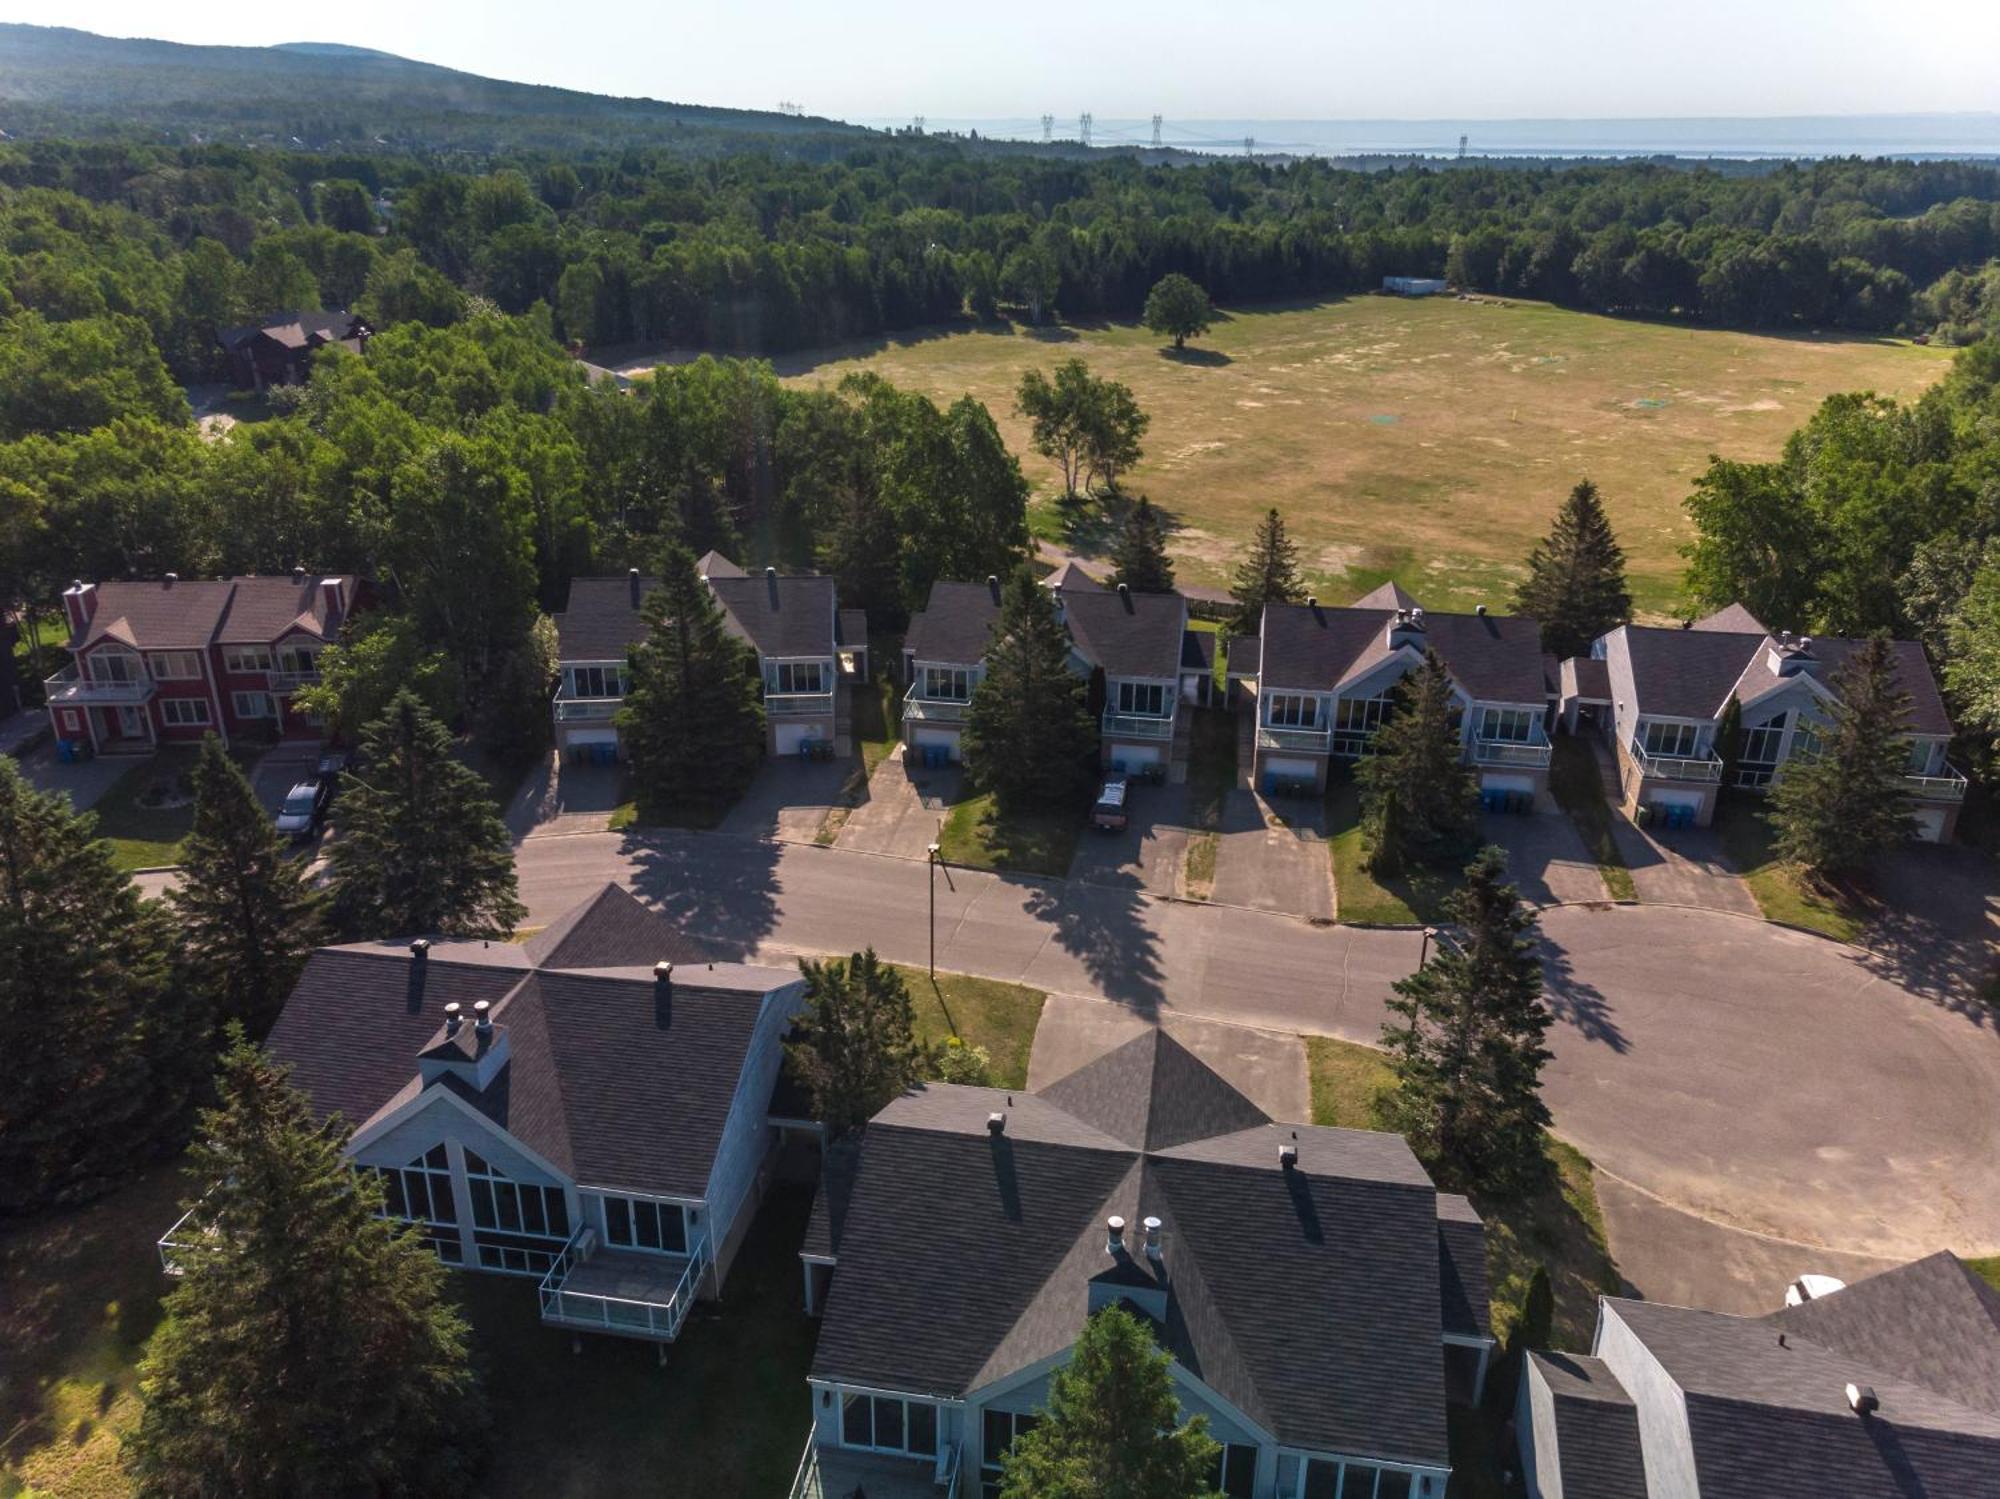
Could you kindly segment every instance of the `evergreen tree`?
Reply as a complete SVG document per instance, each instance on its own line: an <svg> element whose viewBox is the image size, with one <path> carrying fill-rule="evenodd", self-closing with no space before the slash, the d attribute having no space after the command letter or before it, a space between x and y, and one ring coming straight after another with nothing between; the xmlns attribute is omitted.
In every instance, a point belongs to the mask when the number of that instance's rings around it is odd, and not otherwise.
<svg viewBox="0 0 2000 1499"><path fill-rule="evenodd" d="M913 1003L902 976L869 949L846 960L800 961L806 981L806 1009L798 1024L798 1039L787 1044L787 1052L813 1098L817 1116L832 1138L863 1124L927 1073L928 1053L915 1037Z"/></svg>
<svg viewBox="0 0 2000 1499"><path fill-rule="evenodd" d="M276 1018L317 936L317 897L305 879L305 862L286 859L285 841L263 809L246 775L212 734L205 737L192 776L195 798L192 832L182 846L183 878L167 899L181 921L181 948L188 987L203 994L218 1019L239 1021L253 1037L262 1038Z"/></svg>
<svg viewBox="0 0 2000 1499"><path fill-rule="evenodd" d="M1801 755L1795 748L1771 792L1772 820L1777 830L1776 851L1817 878L1851 875L1915 834L1904 778L1908 771L1910 700L1900 683L1891 646L1885 638L1874 637L1855 651L1830 684L1836 696L1816 754Z"/></svg>
<svg viewBox="0 0 2000 1499"><path fill-rule="evenodd" d="M1289 540L1280 512L1274 507L1267 512L1252 540L1250 552L1238 567L1231 593L1239 607L1234 629L1240 633L1259 632L1265 603L1297 603L1304 597L1297 559L1297 546Z"/></svg>
<svg viewBox="0 0 2000 1499"><path fill-rule="evenodd" d="M1463 857L1475 843L1478 811L1476 774L1463 762L1458 715L1449 675L1435 652L1427 652L1423 666L1399 683L1392 708L1373 738L1370 754L1359 765L1362 823L1371 869L1390 875L1416 864Z"/></svg>
<svg viewBox="0 0 2000 1499"><path fill-rule="evenodd" d="M332 912L339 929L355 937L431 933L470 937L505 937L522 916L508 831L482 779L453 755L450 734L413 693L405 691L393 698L383 716L364 730L361 742L363 770L345 775L341 832L330 846Z"/></svg>
<svg viewBox="0 0 2000 1499"><path fill-rule="evenodd" d="M0 1215L91 1196L115 1183L156 1152L176 1147L211 1060L213 1027L203 1006L174 982L172 925L161 906L141 901L131 880L114 866L109 845L93 839L94 818L75 815L63 793L35 791L8 756L0 756Z"/></svg>
<svg viewBox="0 0 2000 1499"><path fill-rule="evenodd" d="M1631 601L1625 579L1624 560L1593 482L1580 480L1560 507L1548 537L1528 557L1528 575L1516 592L1516 609L1539 622L1544 649L1560 660L1587 654L1594 640L1630 619Z"/></svg>
<svg viewBox="0 0 2000 1499"><path fill-rule="evenodd" d="M1721 785L1728 786L1732 783L1734 771L1742 750L1743 738L1742 705L1733 692L1718 722L1714 740L1715 754L1721 765Z"/></svg>
<svg viewBox="0 0 2000 1499"><path fill-rule="evenodd" d="M1001 1499L1207 1499L1217 1493L1209 1480L1220 1450L1201 1415L1182 1423L1168 1354L1157 1346L1147 1325L1123 1307L1110 1306L1089 1317L1067 1363L1051 1376L1045 1413L1033 1428L1017 1436L1003 1460Z"/></svg>
<svg viewBox="0 0 2000 1499"><path fill-rule="evenodd" d="M341 1156L338 1134L313 1122L307 1102L240 1032L222 1064L219 1108L205 1112L190 1166L212 1188L191 1205L199 1225L174 1252L183 1275L167 1298L140 1372L144 1411L126 1452L141 1495L185 1499L355 1495L420 1496L469 1494L487 1430L481 1397L468 1361L466 1323L445 1294L445 1270L422 1236L379 1214L382 1188Z"/></svg>
<svg viewBox="0 0 2000 1499"><path fill-rule="evenodd" d="M641 613L647 636L630 654L630 685L618 715L643 817L650 821L719 811L735 800L754 777L764 753L764 715L753 653L728 632L722 608L698 574L696 560L685 547L670 543L663 557L660 586L645 598Z"/></svg>
<svg viewBox="0 0 2000 1499"><path fill-rule="evenodd" d="M1426 966L1397 983L1382 1037L1399 1085L1390 1105L1397 1125L1443 1177L1463 1188L1507 1195L1529 1190L1544 1177L1542 1132L1550 1116L1539 1094L1540 1071L1551 1054L1543 1042L1552 1018L1542 999L1543 975L1536 947L1534 918L1506 880L1505 853L1489 846L1465 870L1465 883L1446 903L1453 934L1436 945Z"/></svg>
<svg viewBox="0 0 2000 1499"><path fill-rule="evenodd" d="M1114 569L1112 585L1124 584L1134 593L1170 593L1174 591L1174 572L1166 551L1167 528L1163 518L1143 494L1129 510L1113 553Z"/></svg>
<svg viewBox="0 0 2000 1499"><path fill-rule="evenodd" d="M986 671L969 704L962 746L967 769L982 786L994 793L1003 812L1066 808L1085 792L1098 751L1096 724L1087 707L1088 683L1069 668L1069 641L1052 599L1025 570L1008 581L987 657Z"/></svg>

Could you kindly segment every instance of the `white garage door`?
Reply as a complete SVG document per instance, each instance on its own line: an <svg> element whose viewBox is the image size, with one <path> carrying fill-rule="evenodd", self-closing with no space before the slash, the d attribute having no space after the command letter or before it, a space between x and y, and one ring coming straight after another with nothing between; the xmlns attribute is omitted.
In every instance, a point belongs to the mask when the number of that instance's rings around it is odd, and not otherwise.
<svg viewBox="0 0 2000 1499"><path fill-rule="evenodd" d="M1307 780L1316 779L1318 763L1315 759L1292 757L1268 757L1262 762L1265 776L1288 780Z"/></svg>
<svg viewBox="0 0 2000 1499"><path fill-rule="evenodd" d="M1485 791L1533 793L1534 785L1531 777L1521 775L1507 774L1483 773L1481 781L1481 789Z"/></svg>
<svg viewBox="0 0 2000 1499"><path fill-rule="evenodd" d="M799 753L803 745L815 737L815 725L804 723L784 723L776 726L776 752L781 755L794 755Z"/></svg>
<svg viewBox="0 0 2000 1499"><path fill-rule="evenodd" d="M569 729L565 736L565 743L571 746L601 744L618 742L617 730L611 728Z"/></svg>
<svg viewBox="0 0 2000 1499"><path fill-rule="evenodd" d="M1112 765L1122 765L1128 770L1161 764L1163 759L1162 747L1155 745L1144 745L1114 744L1109 751Z"/></svg>
<svg viewBox="0 0 2000 1499"><path fill-rule="evenodd" d="M1647 799L1649 804L1656 807L1686 807L1698 810L1702 804L1703 793L1696 791L1661 790L1650 793Z"/></svg>
<svg viewBox="0 0 2000 1499"><path fill-rule="evenodd" d="M1921 808L1912 813L1915 825L1915 836L1919 841L1936 842L1942 840L1946 815L1945 808Z"/></svg>
<svg viewBox="0 0 2000 1499"><path fill-rule="evenodd" d="M937 727L918 727L913 732L913 744L919 748L941 746L947 749L951 758L955 763L960 757L960 735L957 730Z"/></svg>

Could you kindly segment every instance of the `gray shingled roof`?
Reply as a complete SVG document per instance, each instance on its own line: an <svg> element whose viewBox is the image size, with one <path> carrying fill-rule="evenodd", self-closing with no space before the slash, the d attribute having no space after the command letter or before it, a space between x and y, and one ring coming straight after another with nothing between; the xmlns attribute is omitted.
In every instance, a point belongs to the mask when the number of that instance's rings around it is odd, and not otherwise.
<svg viewBox="0 0 2000 1499"><path fill-rule="evenodd" d="M1640 713L1695 719L1718 718L1733 691L1747 697L1778 682L1763 665L1770 636L1732 632L1713 627L1679 629L1627 626L1625 636ZM1920 644L1897 640L1891 647L1899 682L1911 698L1910 730L1918 733L1948 735L1953 729ZM1865 642L1842 637L1813 637L1810 654L1820 662L1816 680L1829 687L1846 660Z"/></svg>
<svg viewBox="0 0 2000 1499"><path fill-rule="evenodd" d="M1269 605L1263 615L1262 689L1328 692L1344 680L1388 657L1387 637L1396 617L1392 610L1298 605ZM1538 623L1523 616L1425 613L1422 646L1436 651L1454 678L1475 699L1533 704L1544 700L1547 692Z"/></svg>
<svg viewBox="0 0 2000 1499"><path fill-rule="evenodd" d="M261 334L266 334L289 347L303 347L307 337L315 333L326 340L337 340L345 336L355 319L349 312L337 309L293 309L272 313L261 322L217 330L218 341L230 349Z"/></svg>
<svg viewBox="0 0 2000 1499"><path fill-rule="evenodd" d="M1490 1325L1489 1290L1483 1223L1465 1196L1440 1192L1437 1197L1438 1239L1440 1284L1444 1329L1467 1336L1485 1336Z"/></svg>
<svg viewBox="0 0 2000 1499"><path fill-rule="evenodd" d="M1065 593L1065 617L1072 640L1083 657L1112 677L1175 679L1180 672L1185 602L1181 595L1100 591Z"/></svg>
<svg viewBox="0 0 2000 1499"><path fill-rule="evenodd" d="M1584 1499L1649 1499L1637 1415L1633 1400L1600 1359L1553 1352L1531 1352L1528 1356L1551 1392L1562 1493Z"/></svg>
<svg viewBox="0 0 2000 1499"><path fill-rule="evenodd" d="M925 609L913 615L904 639L904 652L915 660L969 665L982 660L1001 609L998 584L940 581L933 583Z"/></svg>
<svg viewBox="0 0 2000 1499"><path fill-rule="evenodd" d="M577 904L521 946L530 966L565 969L647 966L664 960L678 964L708 962L718 954L620 885L608 882L594 895Z"/></svg>
<svg viewBox="0 0 2000 1499"><path fill-rule="evenodd" d="M828 657L835 653L835 584L829 576L754 576L742 578L711 576L708 583L727 613L731 629L765 657Z"/></svg>
<svg viewBox="0 0 2000 1499"><path fill-rule="evenodd" d="M317 573L298 578L288 574L207 580L110 581L96 584L96 607L84 629L72 637L68 647L76 650L110 637L141 650L197 649L213 644L267 644L297 628L312 638L335 639L344 615L340 608L329 608ZM339 576L344 598L351 604L357 586L354 577Z"/></svg>
<svg viewBox="0 0 2000 1499"><path fill-rule="evenodd" d="M1071 1346L1087 1314L1092 1280L1156 1283L1141 1255L1144 1217L1159 1216L1168 1311L1157 1335L1190 1371L1290 1445L1426 1463L1446 1463L1439 1197L1400 1136L1271 1124L1252 1104L1155 1029L1035 1095L931 1084L891 1104L866 1128L838 1236L839 1267L826 1305L813 1375L915 1393L961 1396ZM1104 1220L1114 1213L1128 1220L1126 1260L1107 1253ZM1280 1168L1282 1144L1298 1146L1296 1168ZM1004 1115L1003 1133L988 1133L987 1115Z"/></svg>
<svg viewBox="0 0 2000 1499"><path fill-rule="evenodd" d="M570 661L622 661L644 635L639 611L644 598L659 585L656 579L648 577L579 577L572 580L565 609L556 616L559 659Z"/></svg>

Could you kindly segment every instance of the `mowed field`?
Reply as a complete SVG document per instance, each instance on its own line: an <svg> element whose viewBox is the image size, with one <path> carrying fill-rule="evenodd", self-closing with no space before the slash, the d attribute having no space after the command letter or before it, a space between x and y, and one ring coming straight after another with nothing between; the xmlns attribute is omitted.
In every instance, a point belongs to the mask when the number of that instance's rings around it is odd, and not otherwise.
<svg viewBox="0 0 2000 1499"><path fill-rule="evenodd" d="M1238 549L1266 506L1283 509L1316 591L1342 601L1391 577L1438 609L1503 603L1563 492L1586 474L1601 488L1627 553L1640 612L1659 618L1676 613L1687 525L1681 504L1709 456L1769 459L1826 394L1855 389L1911 398L1945 373L1949 352L1894 341L1749 334L1620 320L1518 301L1364 298L1234 312L1179 358L1138 325L944 332L776 361L791 384L831 383L860 368L945 401L969 392L988 404L1037 488L1037 533L1053 540L1060 532L1050 499L1061 483L1054 465L1029 451L1027 426L1012 410L1021 371L1075 356L1132 387L1151 420L1143 460L1126 484L1166 509L1179 527L1174 546L1183 583L1226 586Z"/></svg>

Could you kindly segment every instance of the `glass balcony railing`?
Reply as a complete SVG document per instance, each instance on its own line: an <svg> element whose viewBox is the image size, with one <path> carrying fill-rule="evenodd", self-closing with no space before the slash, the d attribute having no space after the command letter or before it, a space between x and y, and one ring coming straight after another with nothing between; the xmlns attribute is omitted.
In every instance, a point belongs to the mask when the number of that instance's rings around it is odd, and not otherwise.
<svg viewBox="0 0 2000 1499"><path fill-rule="evenodd" d="M915 687L904 698L903 717L907 720L934 723L960 723L965 721L970 707L966 700L922 697Z"/></svg>
<svg viewBox="0 0 2000 1499"><path fill-rule="evenodd" d="M1471 743L1473 761L1482 765L1540 768L1550 764L1552 747L1540 725L1536 723L1530 740L1520 741L1474 738Z"/></svg>
<svg viewBox="0 0 2000 1499"><path fill-rule="evenodd" d="M1968 783L1967 778L1947 763L1941 775L1908 775L1904 777L1906 789L1911 796L1924 800L1957 802L1965 799Z"/></svg>
<svg viewBox="0 0 2000 1499"><path fill-rule="evenodd" d="M153 679L143 672L132 678L122 680L87 676L70 667L46 679L43 683L46 701L50 703L138 703L151 697L156 689Z"/></svg>
<svg viewBox="0 0 2000 1499"><path fill-rule="evenodd" d="M829 716L834 713L834 695L830 692L806 693L796 692L784 693L767 691L764 700L767 713L774 717Z"/></svg>
<svg viewBox="0 0 2000 1499"><path fill-rule="evenodd" d="M1322 755L1329 754L1332 736L1331 730L1270 725L1259 723L1256 733L1257 748L1267 750Z"/></svg>
<svg viewBox="0 0 2000 1499"><path fill-rule="evenodd" d="M1171 715L1164 717L1145 715L1121 714L1107 709L1102 720L1102 734L1108 738L1154 740L1171 740L1174 732L1174 719Z"/></svg>
<svg viewBox="0 0 2000 1499"><path fill-rule="evenodd" d="M1681 757L1649 754L1635 737L1629 744L1629 751L1646 777L1659 779L1698 782L1720 782L1723 763L1711 753L1703 757Z"/></svg>

